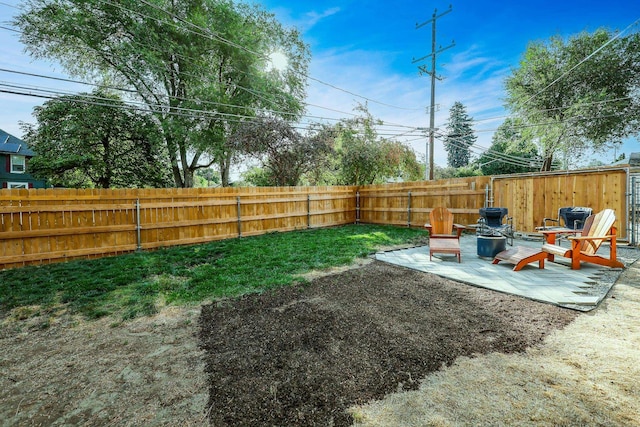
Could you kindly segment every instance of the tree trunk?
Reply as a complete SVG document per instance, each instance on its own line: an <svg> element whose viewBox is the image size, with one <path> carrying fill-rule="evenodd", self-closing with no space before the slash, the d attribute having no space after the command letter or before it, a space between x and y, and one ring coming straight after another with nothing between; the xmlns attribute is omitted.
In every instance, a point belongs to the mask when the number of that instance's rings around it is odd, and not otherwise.
<svg viewBox="0 0 640 427"><path fill-rule="evenodd" d="M167 127L163 123L163 131L165 138L165 143L167 150L170 162L172 174L174 179L175 187L180 188L184 187L184 181L181 172L180 168L178 167L177 148L174 142L174 138L170 133Z"/></svg>
<svg viewBox="0 0 640 427"><path fill-rule="evenodd" d="M230 173L231 155L227 153L223 154L225 155L220 156L218 163L220 171L221 177L221 183L222 187L228 187L230 184Z"/></svg>
<svg viewBox="0 0 640 427"><path fill-rule="evenodd" d="M229 185L229 168L225 166L225 162L220 160L219 165L221 177L221 183L222 187L228 187Z"/></svg>
<svg viewBox="0 0 640 427"><path fill-rule="evenodd" d="M552 155L548 155L550 156L545 157L542 165L540 171L542 172L551 171L552 164L553 160L553 156Z"/></svg>
<svg viewBox="0 0 640 427"><path fill-rule="evenodd" d="M185 188L192 188L194 185L194 170L190 168L187 169L183 171L183 175L184 173L183 186Z"/></svg>
<svg viewBox="0 0 640 427"><path fill-rule="evenodd" d="M172 171L174 179L175 185L178 189L184 186L182 176L180 170L176 164L172 165Z"/></svg>

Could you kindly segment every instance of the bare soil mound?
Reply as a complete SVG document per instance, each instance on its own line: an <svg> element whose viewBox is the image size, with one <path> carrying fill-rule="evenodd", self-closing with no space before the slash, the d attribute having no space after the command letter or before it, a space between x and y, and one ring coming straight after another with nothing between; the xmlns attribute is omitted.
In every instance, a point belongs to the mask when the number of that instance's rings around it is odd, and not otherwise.
<svg viewBox="0 0 640 427"><path fill-rule="evenodd" d="M396 391L417 389L421 379L445 365L449 367L459 356L472 356L491 352L514 353L541 342L547 334L570 323L580 313L569 310L475 287L379 262L374 262L365 267L316 279L309 284L285 288L204 306L200 318L200 340L205 353L209 392L207 413L212 426L292 425L347 426L354 422L346 409Z"/></svg>

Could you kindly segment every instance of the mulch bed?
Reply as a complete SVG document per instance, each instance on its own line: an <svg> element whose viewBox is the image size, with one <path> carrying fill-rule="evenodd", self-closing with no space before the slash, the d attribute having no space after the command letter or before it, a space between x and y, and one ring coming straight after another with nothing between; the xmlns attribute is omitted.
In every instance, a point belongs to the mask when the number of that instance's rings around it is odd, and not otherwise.
<svg viewBox="0 0 640 427"><path fill-rule="evenodd" d="M353 421L347 411L350 406L381 398L390 392L415 389L426 375L454 362L457 357L493 352L514 353L540 342L547 334L570 323L579 313L574 311L459 283L431 275L380 262L372 262L364 267L316 279L309 283L203 306L200 322L201 345L205 351L209 390L208 414L211 424L217 426L349 426Z"/></svg>

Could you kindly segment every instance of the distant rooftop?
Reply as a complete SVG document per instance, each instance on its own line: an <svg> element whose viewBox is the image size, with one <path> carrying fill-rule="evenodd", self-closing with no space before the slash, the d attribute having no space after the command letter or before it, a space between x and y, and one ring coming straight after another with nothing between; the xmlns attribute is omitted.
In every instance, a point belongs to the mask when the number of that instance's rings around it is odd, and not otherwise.
<svg viewBox="0 0 640 427"><path fill-rule="evenodd" d="M34 156L35 154L27 145L24 141L0 129L0 153L5 154L15 154L27 156Z"/></svg>

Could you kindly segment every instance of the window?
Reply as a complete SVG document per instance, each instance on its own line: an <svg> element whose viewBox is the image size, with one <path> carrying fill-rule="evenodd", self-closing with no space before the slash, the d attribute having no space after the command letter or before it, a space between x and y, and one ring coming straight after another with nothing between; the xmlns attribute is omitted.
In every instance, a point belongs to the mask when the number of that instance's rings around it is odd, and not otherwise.
<svg viewBox="0 0 640 427"><path fill-rule="evenodd" d="M28 187L28 183L20 182L8 182L8 189L27 189Z"/></svg>
<svg viewBox="0 0 640 427"><path fill-rule="evenodd" d="M23 156L12 155L11 158L11 173L25 173L26 170L25 165L25 157Z"/></svg>

